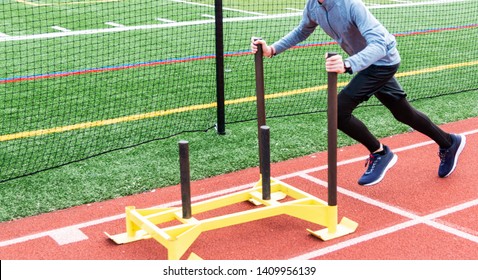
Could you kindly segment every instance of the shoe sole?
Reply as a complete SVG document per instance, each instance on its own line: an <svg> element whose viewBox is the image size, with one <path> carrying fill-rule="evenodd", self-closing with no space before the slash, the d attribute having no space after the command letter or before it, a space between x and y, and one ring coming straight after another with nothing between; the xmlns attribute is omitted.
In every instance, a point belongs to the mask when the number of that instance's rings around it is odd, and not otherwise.
<svg viewBox="0 0 478 280"><path fill-rule="evenodd" d="M447 177L453 173L457 165L458 159L466 144L466 137L463 135L459 135L461 138L461 142L454 159L454 163L452 168L449 173L442 177L442 178L446 178Z"/></svg>
<svg viewBox="0 0 478 280"><path fill-rule="evenodd" d="M387 171L394 166L398 159L398 157L395 153L392 159L388 164L387 166L378 179L372 182L365 184L361 185L364 186L371 186L376 184L380 182L384 177Z"/></svg>

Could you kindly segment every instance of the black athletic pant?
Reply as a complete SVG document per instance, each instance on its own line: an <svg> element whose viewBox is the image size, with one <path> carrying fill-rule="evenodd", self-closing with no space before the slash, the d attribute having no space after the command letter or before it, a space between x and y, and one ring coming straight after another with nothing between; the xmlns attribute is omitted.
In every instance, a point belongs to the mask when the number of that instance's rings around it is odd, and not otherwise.
<svg viewBox="0 0 478 280"><path fill-rule="evenodd" d="M366 126L359 120L352 115L353 110L361 103L368 100L373 94L380 102L388 108L396 119L401 122L426 135L436 142L440 147L447 148L451 145L451 138L449 134L445 132L436 125L424 114L413 108L407 100L406 95L401 86L393 75L398 71L399 64L392 66L379 66L373 65L357 73L348 85L342 90L338 96L338 129L365 146L372 153L380 148L380 143L376 137L372 135Z"/></svg>

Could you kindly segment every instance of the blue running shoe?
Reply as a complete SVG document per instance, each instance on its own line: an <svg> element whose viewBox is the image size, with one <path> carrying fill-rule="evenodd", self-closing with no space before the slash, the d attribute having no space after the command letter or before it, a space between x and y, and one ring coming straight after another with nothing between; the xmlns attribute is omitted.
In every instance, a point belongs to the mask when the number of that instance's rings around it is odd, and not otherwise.
<svg viewBox="0 0 478 280"><path fill-rule="evenodd" d="M466 143L466 136L462 135L451 134L452 144L448 149L440 148L439 149L440 164L438 173L439 177L443 178L449 176L455 169L457 164L458 158L462 151Z"/></svg>
<svg viewBox="0 0 478 280"><path fill-rule="evenodd" d="M383 148L384 154L378 153L370 154L369 160L368 158L365 166L369 165L366 171L360 179L359 178L358 184L361 185L368 186L376 184L380 182L383 178L388 170L396 163L398 158L389 148L389 147L384 145Z"/></svg>

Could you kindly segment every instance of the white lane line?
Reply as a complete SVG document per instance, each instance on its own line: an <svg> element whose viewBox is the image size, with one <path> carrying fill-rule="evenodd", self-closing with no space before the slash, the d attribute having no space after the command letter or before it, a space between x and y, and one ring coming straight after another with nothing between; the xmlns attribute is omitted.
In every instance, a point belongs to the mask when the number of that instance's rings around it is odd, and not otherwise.
<svg viewBox="0 0 478 280"><path fill-rule="evenodd" d="M292 258L291 260L310 259L316 258L366 241L419 224L425 224L448 233L476 243L478 243L478 236L465 232L453 227L441 223L433 220L441 217L473 207L478 205L478 199L473 200L429 214L424 216L420 216L396 207L387 204L370 198L338 186L336 191L371 205L373 205L412 220L402 223L377 231L342 242ZM300 177L325 187L327 187L328 183L306 173L299 175ZM394 150L395 152L413 149L436 143L432 141L427 141L400 148ZM460 134L468 135L478 133L477 129Z"/></svg>
<svg viewBox="0 0 478 280"><path fill-rule="evenodd" d="M120 215L111 216L65 227L38 233L3 241L0 241L0 248L7 246L25 242L47 236L54 236L59 232L63 232L65 228L74 228L79 229L97 225L125 218L125 214L118 214ZM363 199L368 203L374 203L378 206L388 210L395 211L401 215L415 220L409 222L397 225L403 228L415 225L419 219L423 219L423 218L397 208L371 199L354 193L342 188L338 188L342 193L349 195L353 194L357 197ZM193 197L192 202L200 201L243 190L251 187L257 183L252 181L251 183ZM313 168L307 169L300 171L276 177L278 180L282 180L294 177L310 176L306 173L314 172L327 169L327 164ZM466 203L428 215L432 219L445 215L444 213L448 214L470 207L476 203L476 200ZM409 150L428 145L434 144L433 140L419 143L394 149L395 152ZM338 166L340 166L364 160L368 156L364 156L338 162ZM151 207L152 208L163 208L181 205L181 200L171 202ZM465 135L478 134L478 129L460 133ZM392 227L387 230L392 230L394 227ZM314 180L320 180L314 177ZM430 221L426 221L427 225ZM387 229L377 232L382 232ZM412 224L407 224L412 222Z"/></svg>
<svg viewBox="0 0 478 280"><path fill-rule="evenodd" d="M341 242L318 250L312 251L290 259L291 260L308 260L322 256L345 248L383 236L415 225L421 223L416 220L411 220L386 228L367 234L347 240L348 241Z"/></svg>
<svg viewBox="0 0 478 280"><path fill-rule="evenodd" d="M371 205L376 206L380 208L407 218L412 219L419 219L420 216L382 202L373 199L354 192L341 187L337 186L337 191L348 196L356 199ZM298 176L317 184L327 188L327 182L307 174L302 174Z"/></svg>
<svg viewBox="0 0 478 280"><path fill-rule="evenodd" d="M290 259L291 260L308 260L322 256L364 242L389 234L396 232L403 229L423 223L431 225L446 232L453 234L474 242L478 244L478 237L458 230L436 222L428 220L436 215L431 214L420 218L408 221L364 235L326 247L303 254ZM478 200L475 200L458 206L460 207L465 205L469 207L478 205ZM447 209L449 213L453 213L455 209L451 208Z"/></svg>
<svg viewBox="0 0 478 280"><path fill-rule="evenodd" d="M60 236L62 236L65 232L70 231L74 228L79 229L94 226L126 218L124 213L122 214L116 215L90 221L69 226L29 235L4 241L0 241L0 248L3 247L25 242L32 240L41 238L46 237L50 237L56 240L61 240ZM252 187L256 182L210 193L193 197L191 202L195 202L212 198L224 195L235 192L241 191ZM180 206L181 204L181 200L179 200L155 206L149 208L164 208Z"/></svg>
<svg viewBox="0 0 478 280"><path fill-rule="evenodd" d="M429 214L421 216L373 199L341 187L337 186L337 192L341 193L353 198L396 214L428 225L452 234L454 234L463 238L478 243L478 236L474 236L470 234L456 229L441 223L432 220L470 208L478 205L478 199L473 200ZM327 188L327 182L311 176L307 174L303 174L299 176Z"/></svg>

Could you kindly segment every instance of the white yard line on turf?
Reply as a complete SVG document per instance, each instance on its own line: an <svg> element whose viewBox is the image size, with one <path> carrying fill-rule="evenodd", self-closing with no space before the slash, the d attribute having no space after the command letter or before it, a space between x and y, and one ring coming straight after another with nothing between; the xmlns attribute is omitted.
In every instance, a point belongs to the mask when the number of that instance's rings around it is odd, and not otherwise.
<svg viewBox="0 0 478 280"><path fill-rule="evenodd" d="M215 8L215 5L207 4L200 3L187 1L179 0L169 0L172 2L182 3L184 4L200 6L212 8ZM224 7L223 10L230 11L253 15L265 15L267 14L254 12L243 10L230 8Z"/></svg>
<svg viewBox="0 0 478 280"><path fill-rule="evenodd" d="M216 20L196 20L198 21L176 22L169 22L165 24L157 24L110 28L83 30L64 32L48 33L17 36L0 36L0 42L43 39L56 38L68 36L75 36L96 34L103 33L110 33L140 30L167 28L171 28L207 24L214 24ZM222 22L232 22L253 21L271 19L278 19L290 17L297 17L302 16L302 12L298 12L272 15L268 15L261 13L257 13L227 8L223 8L226 10L241 12L247 14L257 15L256 16L244 17L224 18ZM390 4L369 6L369 9L377 9L394 8L418 6L433 5L441 5L450 3L476 1L474 0L436 0L434 1ZM203 4L178 0L171 0L171 1L194 5L213 7L212 5Z"/></svg>

